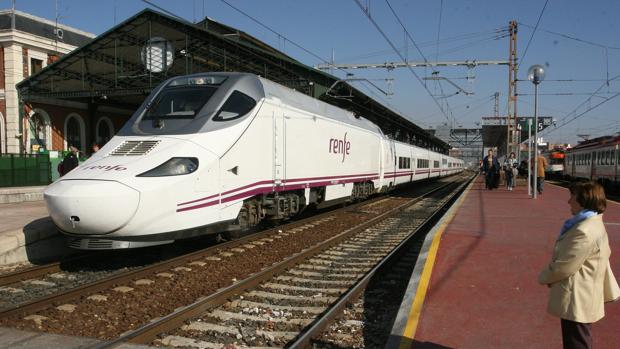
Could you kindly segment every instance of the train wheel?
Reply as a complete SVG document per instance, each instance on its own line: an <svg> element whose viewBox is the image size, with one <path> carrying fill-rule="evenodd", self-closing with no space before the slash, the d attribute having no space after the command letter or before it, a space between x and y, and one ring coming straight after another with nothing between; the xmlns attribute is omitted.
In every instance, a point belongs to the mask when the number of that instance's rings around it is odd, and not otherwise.
<svg viewBox="0 0 620 349"><path fill-rule="evenodd" d="M230 231L223 233L223 237L227 240L230 241L239 239L241 236L241 235L240 231L236 230L234 231Z"/></svg>

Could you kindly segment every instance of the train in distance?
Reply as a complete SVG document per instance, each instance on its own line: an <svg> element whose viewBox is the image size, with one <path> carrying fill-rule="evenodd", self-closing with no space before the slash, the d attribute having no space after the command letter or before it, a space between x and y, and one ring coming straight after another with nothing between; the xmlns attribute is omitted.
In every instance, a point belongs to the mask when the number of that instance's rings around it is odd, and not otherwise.
<svg viewBox="0 0 620 349"><path fill-rule="evenodd" d="M463 171L462 160L387 138L375 124L350 112L310 97L264 78L249 73L204 73L171 78L155 88L124 126L107 144L84 163L49 186L44 193L47 208L54 223L61 232L69 236L69 246L79 249L116 249L140 247L169 243L175 240L208 234L227 234L233 236L266 220L284 220L311 206L321 207L348 201L362 200L375 193L387 191L401 184L454 174Z"/></svg>
<svg viewBox="0 0 620 349"><path fill-rule="evenodd" d="M582 142L576 146L567 150L565 154L564 169L564 176L568 178L580 180L594 180L599 182L609 189L616 191L620 189L620 170L619 166L620 158L620 134L613 136L606 136L597 138Z"/></svg>

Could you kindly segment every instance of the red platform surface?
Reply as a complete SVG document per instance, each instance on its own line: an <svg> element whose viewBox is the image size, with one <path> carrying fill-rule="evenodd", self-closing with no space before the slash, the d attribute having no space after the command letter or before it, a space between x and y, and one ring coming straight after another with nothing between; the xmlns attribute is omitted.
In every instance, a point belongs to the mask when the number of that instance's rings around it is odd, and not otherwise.
<svg viewBox="0 0 620 349"><path fill-rule="evenodd" d="M479 176L469 191L454 218L443 234L412 348L561 348L560 319L547 314L548 288L537 284L538 273L549 261L556 238L563 223L570 215L568 203L569 193L567 189L545 183L544 193L535 200L527 196L527 187L521 186L510 192L503 188L491 191L485 191L483 177ZM593 325L594 348L620 348L620 303L606 304L606 317ZM616 277L620 276L620 204L609 202L604 218L612 251L611 264Z"/></svg>

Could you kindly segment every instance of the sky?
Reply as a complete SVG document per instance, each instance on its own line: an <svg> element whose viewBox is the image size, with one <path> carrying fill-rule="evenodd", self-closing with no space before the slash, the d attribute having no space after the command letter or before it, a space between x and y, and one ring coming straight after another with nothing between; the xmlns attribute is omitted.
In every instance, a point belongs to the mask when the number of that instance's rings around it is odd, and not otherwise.
<svg viewBox="0 0 620 349"><path fill-rule="evenodd" d="M539 86L539 116L553 116L557 123L540 134L547 142L575 144L585 134L591 138L620 133L620 0L585 1L581 0L314 0L73 0L15 0L17 10L53 20L58 16L60 23L99 35L147 7L157 10L151 3L191 22L199 21L205 16L244 31L310 66L332 61L337 64L397 62L404 58L410 61L508 60L509 42L506 30L510 21L518 21L517 54L519 59L517 116L532 116L534 112L534 85L527 80L527 69L536 63L544 67L546 76ZM445 123L459 127L478 127L482 116L494 116L494 94L499 91L499 114L507 115L508 68L504 66L479 66L473 69L462 67L378 69L334 70L333 74L345 79L347 71L356 78L369 80L350 83L422 127L432 128ZM0 0L0 8L11 8L12 1ZM366 10L379 29L367 18ZM427 79L441 76L441 81Z"/></svg>

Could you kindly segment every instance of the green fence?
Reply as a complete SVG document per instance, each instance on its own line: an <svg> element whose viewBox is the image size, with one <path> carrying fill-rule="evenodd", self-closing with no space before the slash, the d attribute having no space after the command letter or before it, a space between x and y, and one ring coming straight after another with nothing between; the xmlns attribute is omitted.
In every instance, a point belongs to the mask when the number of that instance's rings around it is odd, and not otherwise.
<svg viewBox="0 0 620 349"><path fill-rule="evenodd" d="M49 154L0 154L0 187L37 186L51 184L51 166Z"/></svg>

